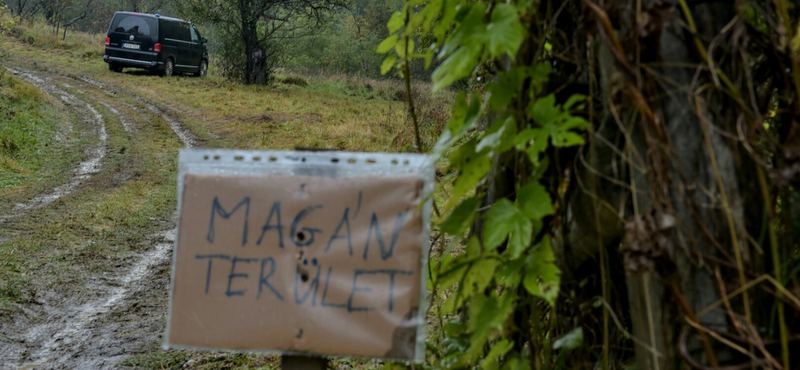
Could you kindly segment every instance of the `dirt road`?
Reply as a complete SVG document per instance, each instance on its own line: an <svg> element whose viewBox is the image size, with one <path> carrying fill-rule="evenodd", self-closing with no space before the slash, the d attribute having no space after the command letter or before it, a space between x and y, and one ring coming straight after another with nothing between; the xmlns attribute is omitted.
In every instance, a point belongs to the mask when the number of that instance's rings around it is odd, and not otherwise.
<svg viewBox="0 0 800 370"><path fill-rule="evenodd" d="M26 272L26 299L17 301L9 315L0 316L0 369L117 369L125 359L148 352L158 345L165 325L170 260L174 235L174 219L167 217L144 227L153 233L128 239L135 241L129 245L114 245L114 253L98 253L94 256L103 260L100 268L83 268L64 262L40 263L41 268ZM148 175L146 168L137 168L136 145L160 125L169 127L173 146L192 147L198 139L181 122L180 111L90 78L11 59L6 62L7 71L49 94L73 120L63 134L79 145L85 159L73 165L63 177L62 182L9 207L0 208L0 241L12 243L31 237L48 220L70 217L70 199L80 199L82 193L97 191L97 187L120 189L130 180ZM129 143L120 150L112 149L114 140ZM87 237L81 250L90 249L95 240ZM165 151L160 159L169 163L169 152ZM66 273L61 266L70 266ZM82 225L91 229L94 225Z"/></svg>

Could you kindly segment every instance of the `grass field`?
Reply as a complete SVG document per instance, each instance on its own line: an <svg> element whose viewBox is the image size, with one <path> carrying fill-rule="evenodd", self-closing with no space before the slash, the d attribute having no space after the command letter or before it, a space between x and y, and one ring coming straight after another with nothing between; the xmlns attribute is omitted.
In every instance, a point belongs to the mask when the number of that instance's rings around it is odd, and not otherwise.
<svg viewBox="0 0 800 370"><path fill-rule="evenodd" d="M58 88L94 106L104 118L108 136L101 171L82 183L76 191L3 226L0 238L0 324L35 300L42 292L55 289L79 296L93 274L109 273L154 243L153 235L169 227L176 207L175 178L177 151L184 145L175 137L164 117L142 108L130 108L144 104L130 97L138 96L182 118L181 122L197 139L199 147L266 149L318 148L354 151L395 152L414 151L412 127L405 104L406 92L400 80L372 80L351 76L304 75L278 70L273 86L249 86L224 80L215 71L213 60L207 78L150 76L141 71L110 72L102 60L104 35L68 32L65 41L39 23L19 22L0 12L0 46L6 66L22 66L52 76ZM92 147L90 129L74 108L7 72L0 79L0 173L0 212L11 212L14 204L21 203L68 180L76 163L87 159L86 148ZM182 351L163 351L156 340L145 354L128 359L124 364L136 368L159 369L173 368L234 369L275 368L276 357L242 354L205 354ZM415 84L413 93L422 123L423 147L431 147L449 118L446 108L453 97L447 92L432 97L426 84ZM80 81L84 78L124 90L131 95L107 94ZM336 368L375 368L375 362L341 359L336 361Z"/></svg>

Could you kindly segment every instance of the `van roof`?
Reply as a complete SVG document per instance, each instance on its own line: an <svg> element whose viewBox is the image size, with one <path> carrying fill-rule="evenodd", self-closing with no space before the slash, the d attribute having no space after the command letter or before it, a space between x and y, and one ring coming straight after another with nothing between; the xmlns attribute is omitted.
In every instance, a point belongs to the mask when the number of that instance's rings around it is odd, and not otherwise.
<svg viewBox="0 0 800 370"><path fill-rule="evenodd" d="M190 23L190 22L177 18L159 15L144 13L133 12L123 11L117 11L119 12L115 12L115 16L118 14L127 14L152 18L158 18L168 20L181 22Z"/></svg>

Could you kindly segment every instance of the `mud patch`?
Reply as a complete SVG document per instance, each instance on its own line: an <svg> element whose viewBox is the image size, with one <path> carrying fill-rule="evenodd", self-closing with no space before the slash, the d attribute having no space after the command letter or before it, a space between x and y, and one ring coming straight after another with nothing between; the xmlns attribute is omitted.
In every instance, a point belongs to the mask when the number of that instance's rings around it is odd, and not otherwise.
<svg viewBox="0 0 800 370"><path fill-rule="evenodd" d="M24 337L25 343L42 343L39 349L31 352L23 366L28 367L60 369L67 367L88 368L97 369L110 367L120 360L130 355L127 350L131 343L142 343L142 338L133 338L123 329L130 325L140 328L147 322L109 320L108 314L114 312L121 316L132 314L149 317L155 307L157 312L164 312L158 304L149 304L136 295L143 293L142 281L154 274L153 269L158 266L165 270L169 270L169 258L175 232L169 231L158 236L161 242L135 262L128 272L117 279L106 282L100 281L95 284L100 289L107 289L98 300L92 300L74 308L64 316L63 326L56 332L52 332L53 322L47 322L31 329ZM136 298L131 302L123 302L130 298ZM152 333L157 331L148 330L144 333ZM150 302L159 302L163 299L157 299ZM156 321L164 321L155 316ZM166 287L159 292L166 292Z"/></svg>

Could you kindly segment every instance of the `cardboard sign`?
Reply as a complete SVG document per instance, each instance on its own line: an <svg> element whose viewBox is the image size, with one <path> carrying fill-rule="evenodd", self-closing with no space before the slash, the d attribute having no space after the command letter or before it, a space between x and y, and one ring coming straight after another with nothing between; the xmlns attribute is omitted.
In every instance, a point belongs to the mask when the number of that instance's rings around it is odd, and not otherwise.
<svg viewBox="0 0 800 370"><path fill-rule="evenodd" d="M372 175L337 177L278 174L187 173L183 177L178 237L176 242L170 312L166 342L168 346L241 350L267 350L283 352L414 360L420 357L417 350L421 330L424 337L421 303L423 280L424 223L420 204L424 199L424 182L419 175L386 176Z"/></svg>

